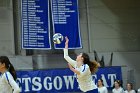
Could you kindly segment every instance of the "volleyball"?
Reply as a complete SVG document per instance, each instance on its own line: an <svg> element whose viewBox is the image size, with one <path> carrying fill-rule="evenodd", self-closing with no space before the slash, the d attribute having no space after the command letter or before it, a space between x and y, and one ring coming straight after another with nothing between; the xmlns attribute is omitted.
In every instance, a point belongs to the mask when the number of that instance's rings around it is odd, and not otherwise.
<svg viewBox="0 0 140 93"><path fill-rule="evenodd" d="M59 33L57 33L53 35L53 42L56 44L61 44L61 43L63 40L63 35Z"/></svg>

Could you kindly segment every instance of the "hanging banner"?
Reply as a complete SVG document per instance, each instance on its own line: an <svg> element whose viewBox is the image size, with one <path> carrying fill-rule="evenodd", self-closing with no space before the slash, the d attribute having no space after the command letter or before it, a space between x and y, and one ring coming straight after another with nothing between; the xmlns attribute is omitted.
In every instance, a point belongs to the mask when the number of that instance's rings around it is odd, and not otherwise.
<svg viewBox="0 0 140 93"><path fill-rule="evenodd" d="M53 28L54 34L57 33L61 33L64 37L67 36L68 36L69 40L69 49L73 49L82 48L81 41L80 31L79 26L79 19L78 4L78 0L51 0L51 8L52 18ZM60 44L56 44L54 45L55 49L60 49L64 48L64 41Z"/></svg>
<svg viewBox="0 0 140 93"><path fill-rule="evenodd" d="M51 70L46 70L28 71L18 71L17 74L18 77L17 82L21 88L22 92L20 93L61 93L66 92L64 93L76 92L80 92L76 78L76 77L73 72L68 69L53 69ZM122 76L121 67L107 67L103 68L99 68L98 72L97 73L93 75L93 79L96 84L98 79L102 78L103 80L104 85L109 89L111 89L113 86L115 80L122 80Z"/></svg>
<svg viewBox="0 0 140 93"><path fill-rule="evenodd" d="M21 18L22 24L21 22L22 30L22 48L25 49L51 49L50 38L50 28L49 11L49 0L21 0Z"/></svg>

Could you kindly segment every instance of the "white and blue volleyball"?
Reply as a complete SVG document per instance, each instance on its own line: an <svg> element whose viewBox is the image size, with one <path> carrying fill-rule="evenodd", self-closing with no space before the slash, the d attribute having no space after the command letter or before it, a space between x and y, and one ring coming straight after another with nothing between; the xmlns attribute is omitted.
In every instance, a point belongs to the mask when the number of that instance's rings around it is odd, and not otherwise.
<svg viewBox="0 0 140 93"><path fill-rule="evenodd" d="M63 35L59 33L57 33L53 35L53 42L56 44L61 44L61 43L63 40Z"/></svg>

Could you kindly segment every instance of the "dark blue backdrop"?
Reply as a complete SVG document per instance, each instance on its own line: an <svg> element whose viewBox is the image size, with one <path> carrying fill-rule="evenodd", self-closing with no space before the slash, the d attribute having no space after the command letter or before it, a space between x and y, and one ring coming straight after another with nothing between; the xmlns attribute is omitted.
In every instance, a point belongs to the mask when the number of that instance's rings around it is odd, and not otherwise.
<svg viewBox="0 0 140 93"><path fill-rule="evenodd" d="M22 92L20 93L53 93L70 92L76 92L80 91L78 87L77 81L73 72L68 69L53 69L51 70L45 70L27 71L18 71L17 73L18 77L17 81L21 87L22 88ZM103 81L104 81L104 85L109 89L111 89L113 87L114 81L115 79L122 80L122 78L121 67L108 67L104 68L99 68L98 72L94 75L93 74L93 79L97 84L97 80L102 77Z"/></svg>
<svg viewBox="0 0 140 93"><path fill-rule="evenodd" d="M49 0L21 0L21 19L22 23L21 21L22 31L22 48L27 49L51 49L50 38L50 22L49 18L50 20L49 13Z"/></svg>
<svg viewBox="0 0 140 93"><path fill-rule="evenodd" d="M69 49L73 49L82 48L81 41L80 31L79 26L79 17L78 4L78 0L51 0L51 4L52 16L53 27L54 33L61 33L64 37L67 36L68 36L69 40ZM63 42L60 44L53 45L55 46L55 49L59 49L64 48L64 42Z"/></svg>

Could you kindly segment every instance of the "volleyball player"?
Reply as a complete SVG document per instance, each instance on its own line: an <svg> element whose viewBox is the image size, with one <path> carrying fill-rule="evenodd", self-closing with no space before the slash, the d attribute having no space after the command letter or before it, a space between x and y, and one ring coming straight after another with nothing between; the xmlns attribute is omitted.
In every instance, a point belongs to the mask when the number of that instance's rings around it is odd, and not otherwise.
<svg viewBox="0 0 140 93"><path fill-rule="evenodd" d="M20 89L18 85L15 80L16 80L17 76L16 78L16 73L14 68L12 64L10 62L7 56L0 56L0 73L1 71L0 80L0 93L20 93Z"/></svg>
<svg viewBox="0 0 140 93"><path fill-rule="evenodd" d="M89 57L88 54L84 53L80 53L77 57L76 60L71 59L68 54L68 45L69 41L68 37L65 37L66 42L65 40L64 56L65 59L68 63L70 70L71 70L75 73L77 77L77 81L79 85L80 90L87 93L98 93L98 89L94 82L92 77L92 73L95 73L97 70L99 66L99 64L95 61L91 62Z"/></svg>

